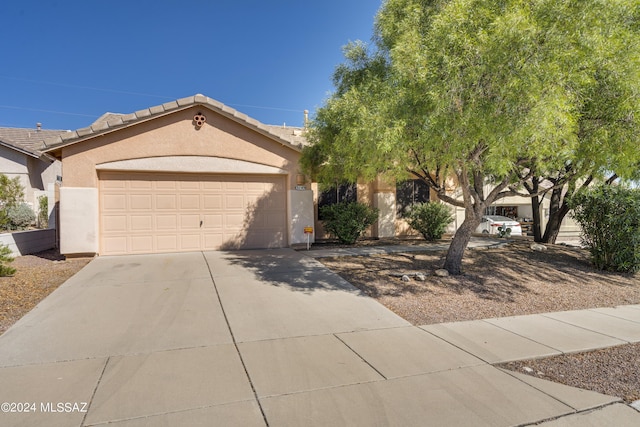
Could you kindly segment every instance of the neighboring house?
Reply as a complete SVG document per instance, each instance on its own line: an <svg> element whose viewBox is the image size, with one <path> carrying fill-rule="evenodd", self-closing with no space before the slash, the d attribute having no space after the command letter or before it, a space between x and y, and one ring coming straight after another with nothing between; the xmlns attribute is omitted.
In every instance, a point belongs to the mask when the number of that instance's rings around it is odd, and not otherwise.
<svg viewBox="0 0 640 427"><path fill-rule="evenodd" d="M268 126L203 95L196 95L126 115L107 113L91 126L46 141L45 152L62 161L64 173L60 194L60 249L63 254L94 254L109 255L222 249L283 247L306 242L305 228L314 224L312 191L298 185L305 183L299 172L298 162L304 140L299 129Z"/></svg>
<svg viewBox="0 0 640 427"><path fill-rule="evenodd" d="M533 211L530 197L512 196L501 199L492 205L488 210L487 214L505 216L520 221L524 234L532 235ZM576 241L581 234L580 226L568 214L563 220L558 237L558 242L565 241ZM542 232L543 234L549 217L550 195L549 193L541 201L541 222ZM464 219L464 209L456 208L456 220L455 224L460 224ZM492 189L488 187L484 190L487 192Z"/></svg>
<svg viewBox="0 0 640 427"><path fill-rule="evenodd" d="M53 185L61 177L61 163L50 155L44 154L41 150L45 139L56 137L67 132L60 130L46 130L41 128L39 123L35 128L30 129L20 128L0 128L0 172L10 178L19 177L25 193L24 201L30 205L36 211L38 207L38 196L51 189Z"/></svg>

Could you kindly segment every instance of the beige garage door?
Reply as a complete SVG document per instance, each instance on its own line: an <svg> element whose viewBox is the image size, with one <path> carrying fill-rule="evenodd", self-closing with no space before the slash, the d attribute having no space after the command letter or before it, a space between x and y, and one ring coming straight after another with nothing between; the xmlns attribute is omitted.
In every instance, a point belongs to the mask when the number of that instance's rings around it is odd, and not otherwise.
<svg viewBox="0 0 640 427"><path fill-rule="evenodd" d="M103 172L99 175L100 185L100 229L101 255L190 251L245 248L263 248L282 247L286 245L286 196L284 176L216 175Z"/></svg>

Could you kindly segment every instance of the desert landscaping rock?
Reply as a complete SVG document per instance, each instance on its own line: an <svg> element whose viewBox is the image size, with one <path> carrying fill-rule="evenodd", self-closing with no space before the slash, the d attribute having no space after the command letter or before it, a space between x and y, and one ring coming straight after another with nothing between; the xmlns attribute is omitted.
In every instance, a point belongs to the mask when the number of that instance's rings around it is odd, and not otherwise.
<svg viewBox="0 0 640 427"><path fill-rule="evenodd" d="M401 278L402 281L405 282L410 282L411 280L409 276L407 275L403 275Z"/></svg>
<svg viewBox="0 0 640 427"><path fill-rule="evenodd" d="M438 269L436 270L435 270L434 274L439 277L447 277L449 276L449 272L447 270L443 269Z"/></svg>
<svg viewBox="0 0 640 427"><path fill-rule="evenodd" d="M426 281L426 276L422 273L417 273L415 276L415 280L423 282Z"/></svg>
<svg viewBox="0 0 640 427"><path fill-rule="evenodd" d="M543 252L547 250L547 248L545 245L536 243L534 243L530 245L530 249L534 251L541 252Z"/></svg>

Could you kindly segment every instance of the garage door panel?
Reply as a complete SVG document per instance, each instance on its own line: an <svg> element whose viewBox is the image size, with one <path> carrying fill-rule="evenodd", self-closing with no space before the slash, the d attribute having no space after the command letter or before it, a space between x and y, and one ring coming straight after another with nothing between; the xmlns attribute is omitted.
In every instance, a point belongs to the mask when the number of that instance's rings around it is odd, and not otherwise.
<svg viewBox="0 0 640 427"><path fill-rule="evenodd" d="M126 187L126 181L121 180L117 180L109 179L111 180L106 180L103 182L101 182L101 188L106 189L125 189Z"/></svg>
<svg viewBox="0 0 640 427"><path fill-rule="evenodd" d="M156 229L166 231L170 230L177 231L178 227L177 228L178 220L178 215L176 214L169 215L165 215L155 214L156 225Z"/></svg>
<svg viewBox="0 0 640 427"><path fill-rule="evenodd" d="M112 232L127 232L127 215L112 216L114 215L103 215L103 226L105 231Z"/></svg>
<svg viewBox="0 0 640 427"><path fill-rule="evenodd" d="M240 191L244 190L244 184L241 182L225 182L223 186L224 190L229 191Z"/></svg>
<svg viewBox="0 0 640 427"><path fill-rule="evenodd" d="M148 190L152 189L153 185L151 181L143 180L137 180L133 181L129 181L128 184L130 189L135 190Z"/></svg>
<svg viewBox="0 0 640 427"><path fill-rule="evenodd" d="M158 190L176 190L177 188L177 182L173 181L165 180L158 180L160 181L155 181L155 188Z"/></svg>
<svg viewBox="0 0 640 427"><path fill-rule="evenodd" d="M153 251L153 237L149 235L144 236L130 236L130 245L131 243L130 251L133 253L148 253Z"/></svg>
<svg viewBox="0 0 640 427"><path fill-rule="evenodd" d="M205 194L203 197L203 206L205 210L218 210L223 208L223 199L222 195L217 195Z"/></svg>
<svg viewBox="0 0 640 427"><path fill-rule="evenodd" d="M268 198L266 199L261 201L261 208L266 211L279 211L278 207L284 204L284 199L275 199L273 200Z"/></svg>
<svg viewBox="0 0 640 427"><path fill-rule="evenodd" d="M263 183L259 182L247 182L246 185L245 191L253 191L261 193L266 190L269 190L270 185L268 184Z"/></svg>
<svg viewBox="0 0 640 427"><path fill-rule="evenodd" d="M152 198L151 194L131 194L129 197L129 203L130 209L135 210L150 210L152 207Z"/></svg>
<svg viewBox="0 0 640 427"><path fill-rule="evenodd" d="M219 233L215 234L211 234L205 233L204 236L204 250L217 250L222 246L223 242L223 235Z"/></svg>
<svg viewBox="0 0 640 427"><path fill-rule="evenodd" d="M233 210L237 210L244 209L245 205L245 200L244 195L225 195L224 198L225 201L224 206L225 209Z"/></svg>
<svg viewBox="0 0 640 427"><path fill-rule="evenodd" d="M180 214L180 226L181 230L200 230L200 215L196 214Z"/></svg>
<svg viewBox="0 0 640 427"><path fill-rule="evenodd" d="M204 219L203 228L208 229L222 229L223 227L223 215L221 214L210 214L208 215L204 215Z"/></svg>
<svg viewBox="0 0 640 427"><path fill-rule="evenodd" d="M245 198L245 204L248 208L249 210L253 210L257 208L261 200L261 197L256 195L246 195Z"/></svg>
<svg viewBox="0 0 640 427"><path fill-rule="evenodd" d="M203 181L202 186L203 190L212 190L218 192L223 189L223 183L219 181Z"/></svg>
<svg viewBox="0 0 640 427"><path fill-rule="evenodd" d="M108 254L111 253L128 253L127 242L127 236L109 237L104 237L103 235L102 242L102 247L104 252Z"/></svg>
<svg viewBox="0 0 640 427"><path fill-rule="evenodd" d="M130 221L130 227L131 231L149 231L153 230L153 219L152 215L132 215Z"/></svg>
<svg viewBox="0 0 640 427"><path fill-rule="evenodd" d="M126 210L127 206L127 198L125 194L108 194L103 196L102 200L103 210L108 211L122 211Z"/></svg>
<svg viewBox="0 0 640 427"><path fill-rule="evenodd" d="M204 175L186 174L107 172L100 174L101 226L101 254L142 253L247 248L281 247L286 245L286 207L285 176Z"/></svg>
<svg viewBox="0 0 640 427"><path fill-rule="evenodd" d="M157 194L155 197L155 205L156 209L161 210L177 210L178 206L177 200L178 196L173 194Z"/></svg>
<svg viewBox="0 0 640 427"><path fill-rule="evenodd" d="M155 252L175 252L179 251L178 241L178 237L175 233L171 235L157 235L155 238Z"/></svg>
<svg viewBox="0 0 640 427"><path fill-rule="evenodd" d="M199 250L202 248L201 241L201 237L200 233L196 234L182 234L179 236L180 242L180 250Z"/></svg>
<svg viewBox="0 0 640 427"><path fill-rule="evenodd" d="M191 194L187 195L181 194L179 197L179 208L182 210L200 210L200 194Z"/></svg>
<svg viewBox="0 0 640 427"><path fill-rule="evenodd" d="M200 190L200 182L196 181L179 181L178 184L178 188L181 190L185 191L196 190Z"/></svg>
<svg viewBox="0 0 640 427"><path fill-rule="evenodd" d="M240 214L224 214L224 226L226 230L234 231L242 229L244 224L244 215Z"/></svg>
<svg viewBox="0 0 640 427"><path fill-rule="evenodd" d="M281 230L286 226L286 221L277 211L272 213L267 213L261 216L264 218L264 227L274 230Z"/></svg>

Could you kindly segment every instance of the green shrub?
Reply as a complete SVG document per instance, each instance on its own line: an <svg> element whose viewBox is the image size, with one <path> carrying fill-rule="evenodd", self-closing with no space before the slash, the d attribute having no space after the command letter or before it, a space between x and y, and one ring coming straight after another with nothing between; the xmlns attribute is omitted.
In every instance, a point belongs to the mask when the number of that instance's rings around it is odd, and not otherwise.
<svg viewBox="0 0 640 427"><path fill-rule="evenodd" d="M20 182L20 177L8 178L5 174L0 174L0 230L6 230L12 228L8 210L17 206L24 196L24 189Z"/></svg>
<svg viewBox="0 0 640 427"><path fill-rule="evenodd" d="M326 231L337 238L341 243L348 244L354 244L357 239L362 236L365 230L377 220L379 210L358 202L343 202L321 207L322 222Z"/></svg>
<svg viewBox="0 0 640 427"><path fill-rule="evenodd" d="M1 210L0 208L0 231L5 231L10 229L10 222L8 217L6 208L2 208Z"/></svg>
<svg viewBox="0 0 640 427"><path fill-rule="evenodd" d="M615 186L605 185L574 196L571 201L572 215L581 227L583 233L582 242L590 251L593 264L599 269L623 272L635 272L640 271L640 190Z"/></svg>
<svg viewBox="0 0 640 427"><path fill-rule="evenodd" d="M21 185L19 176L12 179L8 178L5 174L0 174L0 206L3 208L7 208L15 206L23 199L24 195L24 187Z"/></svg>
<svg viewBox="0 0 640 427"><path fill-rule="evenodd" d="M36 218L35 214L29 205L25 203L21 203L19 204L8 208L6 212L8 223L9 228L13 230L19 230L24 229L33 224Z"/></svg>
<svg viewBox="0 0 640 427"><path fill-rule="evenodd" d="M407 222L412 228L421 233L426 240L431 241L440 239L446 230L447 227L454 219L449 208L442 203L432 202L414 204L409 210L407 214Z"/></svg>
<svg viewBox="0 0 640 427"><path fill-rule="evenodd" d="M11 276L16 272L16 269L5 264L12 262L14 258L13 259L12 253L9 247L3 244L0 244L0 277Z"/></svg>
<svg viewBox="0 0 640 427"><path fill-rule="evenodd" d="M48 197L44 195L38 198L39 205L38 216L38 224L40 228L48 228Z"/></svg>

